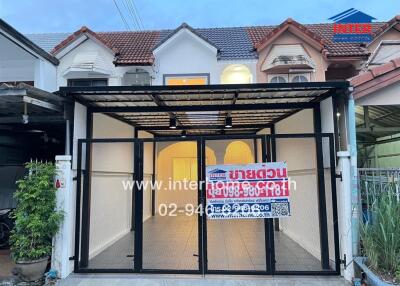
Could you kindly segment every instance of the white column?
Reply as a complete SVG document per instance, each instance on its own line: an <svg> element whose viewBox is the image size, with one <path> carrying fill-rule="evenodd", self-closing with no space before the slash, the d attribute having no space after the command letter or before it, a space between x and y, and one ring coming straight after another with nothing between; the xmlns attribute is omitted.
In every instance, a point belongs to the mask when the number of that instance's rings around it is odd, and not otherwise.
<svg viewBox="0 0 400 286"><path fill-rule="evenodd" d="M71 221L73 217L71 208L72 190L72 179L71 160L71 156L66 155L64 156L56 156L56 163L57 175L56 179L57 195L57 209L64 211L64 219L57 234L53 240L53 248L51 265L52 269L56 270L59 278L66 278L71 272L69 257L71 256L72 250L70 249L72 236L71 229Z"/></svg>
<svg viewBox="0 0 400 286"><path fill-rule="evenodd" d="M339 225L340 247L340 256L342 260L346 255L346 264L343 270L343 275L346 280L351 281L354 276L354 264L352 261L353 257L352 230L352 200L351 185L352 183L350 169L350 152L346 151L342 151L337 153L339 159L337 172L342 174L342 179L338 185L338 213Z"/></svg>

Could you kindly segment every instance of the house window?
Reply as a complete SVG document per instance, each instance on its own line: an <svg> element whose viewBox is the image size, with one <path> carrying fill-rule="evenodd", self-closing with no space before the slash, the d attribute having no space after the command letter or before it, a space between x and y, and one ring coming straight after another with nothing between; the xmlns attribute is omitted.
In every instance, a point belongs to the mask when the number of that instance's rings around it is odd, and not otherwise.
<svg viewBox="0 0 400 286"><path fill-rule="evenodd" d="M68 86L75 87L84 87L103 86L107 86L108 84L108 80L106 79L68 79Z"/></svg>
<svg viewBox="0 0 400 286"><path fill-rule="evenodd" d="M179 158L173 158L172 163L173 161L173 180L176 181L181 181L185 180L190 181L197 181L197 158L190 158L183 157Z"/></svg>
<svg viewBox="0 0 400 286"><path fill-rule="evenodd" d="M288 82L288 74L269 74L268 77L268 82L271 83L284 83Z"/></svg>
<svg viewBox="0 0 400 286"><path fill-rule="evenodd" d="M189 74L181 75L177 74L179 75L164 75L164 85L204 85L209 84L209 74Z"/></svg>
<svg viewBox="0 0 400 286"><path fill-rule="evenodd" d="M147 86L151 85L151 79L150 74L146 71L142 69L137 69L135 70L126 72L126 73L123 78L123 84L127 86Z"/></svg>
<svg viewBox="0 0 400 286"><path fill-rule="evenodd" d="M273 76L271 77L269 82L272 83L286 83L287 81L285 77L283 76Z"/></svg>
<svg viewBox="0 0 400 286"><path fill-rule="evenodd" d="M252 81L252 76L251 72L247 66L246 65L238 64L234 64L226 67L223 71L221 75L221 83L224 84L244 84L251 83Z"/></svg>
<svg viewBox="0 0 400 286"><path fill-rule="evenodd" d="M310 74L293 74L289 77L291 77L291 82L309 82L310 80Z"/></svg>

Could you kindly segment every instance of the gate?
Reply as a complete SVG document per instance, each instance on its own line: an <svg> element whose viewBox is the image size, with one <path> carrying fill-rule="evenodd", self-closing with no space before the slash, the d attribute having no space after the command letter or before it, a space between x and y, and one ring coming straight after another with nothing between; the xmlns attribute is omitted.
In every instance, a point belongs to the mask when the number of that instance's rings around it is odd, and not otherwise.
<svg viewBox="0 0 400 286"><path fill-rule="evenodd" d="M156 273L219 274L251 274L270 275L274 274L336 275L340 273L339 245L337 217L335 158L333 133L308 133L304 134L237 135L144 138L136 139L79 139L78 144L76 188L77 192L76 203L75 251L74 260L75 272L86 273ZM271 162L284 161L288 164L288 174L296 183L296 187L290 187L291 213L290 218L242 219L216 220L208 218L204 213L206 206L205 178L207 165L241 163ZM165 190L155 183L170 176L169 184L179 178L198 183L193 190L180 186Z"/></svg>

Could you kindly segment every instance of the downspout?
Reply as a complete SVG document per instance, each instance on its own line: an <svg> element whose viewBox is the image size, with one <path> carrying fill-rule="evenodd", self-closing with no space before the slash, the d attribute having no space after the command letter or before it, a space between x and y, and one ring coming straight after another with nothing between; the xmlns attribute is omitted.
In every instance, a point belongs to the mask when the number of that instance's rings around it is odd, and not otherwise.
<svg viewBox="0 0 400 286"><path fill-rule="evenodd" d="M358 181L357 176L357 155L356 132L355 105L354 99L352 93L353 89L351 86L349 89L350 92L348 100L348 140L350 155L350 169L351 183L350 187L351 195L352 214L351 218L352 222L352 243L353 255L356 256L358 255L359 243L359 204Z"/></svg>

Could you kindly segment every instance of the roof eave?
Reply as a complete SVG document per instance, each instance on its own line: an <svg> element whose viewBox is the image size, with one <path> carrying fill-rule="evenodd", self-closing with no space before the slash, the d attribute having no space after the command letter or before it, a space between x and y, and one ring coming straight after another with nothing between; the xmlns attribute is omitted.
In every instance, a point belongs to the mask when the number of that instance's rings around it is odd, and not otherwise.
<svg viewBox="0 0 400 286"><path fill-rule="evenodd" d="M0 27L3 31L23 44L33 51L35 53L41 57L45 59L54 65L58 65L59 64L59 60L57 58L50 54L45 51L30 40L15 29L10 25L4 21L5 20L0 19Z"/></svg>

